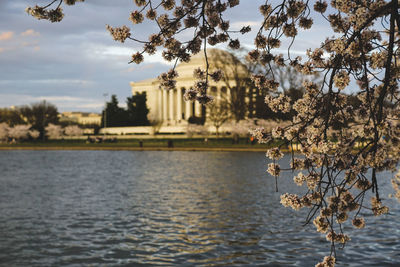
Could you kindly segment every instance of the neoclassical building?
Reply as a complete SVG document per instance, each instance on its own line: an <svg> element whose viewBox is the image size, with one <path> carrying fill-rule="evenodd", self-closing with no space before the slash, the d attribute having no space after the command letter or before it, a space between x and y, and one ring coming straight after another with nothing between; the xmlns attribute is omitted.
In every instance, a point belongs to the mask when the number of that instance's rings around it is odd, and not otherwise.
<svg viewBox="0 0 400 267"><path fill-rule="evenodd" d="M102 118L100 114L93 113L79 112L64 112L60 114L59 115L59 120L61 121L74 122L83 125L100 125L101 123L101 118Z"/></svg>
<svg viewBox="0 0 400 267"><path fill-rule="evenodd" d="M149 119L156 119L163 122L163 125L170 125L170 126L187 124L190 117L207 117L207 109L196 101L195 102L185 101L183 97L185 90L190 89L194 84L195 80L192 74L196 68L206 69L206 64L205 55L201 52L193 56L189 62L180 63L176 68L178 74L176 86L176 90L167 90L159 88L159 82L157 78L149 79L137 82L130 82L132 94L146 92L147 98L147 105L150 110ZM215 101L219 101L223 98L230 100L233 99L230 91L238 86L245 86L243 82L244 78L248 77L248 73L247 68L230 53L219 49L209 49L207 51L209 64L211 71L215 69L222 69L225 78L217 83L211 81L208 93L215 97ZM248 89L244 88L246 93L246 102L254 103L253 94L248 92Z"/></svg>

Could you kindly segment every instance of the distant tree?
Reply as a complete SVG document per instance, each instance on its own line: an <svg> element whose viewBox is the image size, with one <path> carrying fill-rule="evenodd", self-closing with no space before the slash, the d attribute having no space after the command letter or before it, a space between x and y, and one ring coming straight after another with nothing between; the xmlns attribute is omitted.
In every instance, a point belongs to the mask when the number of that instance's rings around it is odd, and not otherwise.
<svg viewBox="0 0 400 267"><path fill-rule="evenodd" d="M265 104L265 97L272 93L256 87L250 77L253 75L258 75L263 74L271 79L274 78L279 81L280 87L279 91L284 93L290 100L290 104L292 105L303 96L304 89L302 85L303 81L307 78L316 81L319 75L304 75L290 66L281 66L274 63L270 63L267 68L261 61L251 61L248 56L244 56L246 51L242 49L238 51L232 50L229 52L215 50L210 50L209 56L214 64L214 68L222 70L223 75L221 80L229 92L227 90L222 96L226 100L230 107L233 119L237 122L246 118L257 118L281 120L291 120L295 114L294 109L287 113L279 112L274 112ZM273 67L274 73L274 77L268 69Z"/></svg>
<svg viewBox="0 0 400 267"><path fill-rule="evenodd" d="M119 104L116 95L112 95L111 98L110 102L106 102L106 108L102 113L102 117L101 126L104 127L116 127L127 126L127 114L125 110L117 105ZM104 124L105 121L105 126Z"/></svg>
<svg viewBox="0 0 400 267"><path fill-rule="evenodd" d="M34 130L30 130L29 132L29 136L33 139L38 139L40 135L40 132L36 130L32 129Z"/></svg>
<svg viewBox="0 0 400 267"><path fill-rule="evenodd" d="M208 130L206 126L197 124L193 124L189 123L187 126L186 131L186 133L188 137L192 137L194 135L199 135L206 136L209 134Z"/></svg>
<svg viewBox="0 0 400 267"><path fill-rule="evenodd" d="M0 122L0 141L4 141L7 140L8 137L9 127L7 123L2 122L1 124Z"/></svg>
<svg viewBox="0 0 400 267"><path fill-rule="evenodd" d="M201 117L194 116L190 116L188 119L189 124L191 124L204 125L205 121L205 118Z"/></svg>
<svg viewBox="0 0 400 267"><path fill-rule="evenodd" d="M229 125L231 135L232 133L233 143L238 143L239 141L239 137L249 137L250 133L249 130L253 128L255 128L255 120L253 119L243 119L245 120L236 121L232 121Z"/></svg>
<svg viewBox="0 0 400 267"><path fill-rule="evenodd" d="M21 106L20 111L22 116L26 121L28 123L32 125L32 128L40 132L40 138L44 139L45 135L45 127L51 123L56 125L59 121L58 114L59 114L56 106L47 102L44 99L42 102L34 103L28 106Z"/></svg>
<svg viewBox="0 0 400 267"><path fill-rule="evenodd" d="M83 125L79 125L81 128L86 129L91 129L93 130L93 134L97 135L99 132L101 128L101 125L97 124L87 124Z"/></svg>
<svg viewBox="0 0 400 267"><path fill-rule="evenodd" d="M75 125L70 125L66 127L65 126L64 131L65 135L70 136L79 136L83 135L83 131L79 126Z"/></svg>
<svg viewBox="0 0 400 267"><path fill-rule="evenodd" d="M248 113L249 106L246 99L252 91L253 88L255 88L250 78L250 71L238 56L232 53L228 53L224 51L214 49L210 51L210 57L214 64L213 68L221 70L223 74L221 80L226 88L227 91L222 94L224 99L229 106L233 119L237 122L245 118Z"/></svg>
<svg viewBox="0 0 400 267"><path fill-rule="evenodd" d="M215 128L216 130L216 135L218 139L219 135L219 128L226 122L231 118L230 111L230 106L225 100L221 99L219 101L215 101L209 105L208 110L209 110L208 114L208 118L209 120Z"/></svg>
<svg viewBox="0 0 400 267"><path fill-rule="evenodd" d="M27 139L29 134L29 130L31 127L31 125L15 125L15 126L10 128L8 132L8 136L16 140Z"/></svg>
<svg viewBox="0 0 400 267"><path fill-rule="evenodd" d="M279 81L279 90L272 92L261 88L255 87L256 94L255 105L255 116L253 117L271 120L291 120L296 114L295 110L291 108L289 112L278 112L272 111L265 101L267 96L271 96L275 97L282 93L289 101L291 107L298 99L302 98L304 91L303 82L307 79L317 83L319 78L318 74L309 75L305 75L300 72L296 71L294 67L290 66L282 66L273 62L272 62L267 66L263 64L261 59L257 61L251 61L247 55L245 62L249 69L253 75L264 75L270 79L274 79ZM273 68L273 73L269 70Z"/></svg>
<svg viewBox="0 0 400 267"><path fill-rule="evenodd" d="M21 115L20 110L17 108L12 109L10 108L0 108L0 123L5 122L3 123L7 123L10 126L12 126L20 124L24 124L26 123Z"/></svg>
<svg viewBox="0 0 400 267"><path fill-rule="evenodd" d="M161 128L163 121L158 118L157 117L157 116L153 114L152 116L151 114L149 120L150 124L151 128L152 126L152 134L157 134Z"/></svg>
<svg viewBox="0 0 400 267"><path fill-rule="evenodd" d="M50 123L46 128L45 126L46 135L47 135L49 139L58 139L62 137L62 131L63 133L61 126Z"/></svg>
<svg viewBox="0 0 400 267"><path fill-rule="evenodd" d="M136 92L136 94L132 96L127 98L127 120L128 118L127 125L130 126L146 126L150 125L150 123L147 117L149 112L149 110L147 107L146 103L147 99L146 92L140 93Z"/></svg>

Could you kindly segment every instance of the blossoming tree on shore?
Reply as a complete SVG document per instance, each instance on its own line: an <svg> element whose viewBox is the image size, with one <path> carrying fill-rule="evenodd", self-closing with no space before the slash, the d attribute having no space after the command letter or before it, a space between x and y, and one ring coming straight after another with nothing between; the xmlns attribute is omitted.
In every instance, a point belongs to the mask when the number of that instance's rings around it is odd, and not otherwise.
<svg viewBox="0 0 400 267"><path fill-rule="evenodd" d="M46 136L51 139L58 139L62 137L63 135L63 130L61 126L50 123L49 125L45 127Z"/></svg>
<svg viewBox="0 0 400 267"><path fill-rule="evenodd" d="M6 123L0 123L0 141L5 141L7 142L9 138L15 140L21 140L28 139L26 138L30 137L33 139L37 139L40 135L39 131L38 131L34 129L30 129L33 127L29 124L23 124L15 125L11 127Z"/></svg>
<svg viewBox="0 0 400 267"><path fill-rule="evenodd" d="M291 169L301 171L293 178L296 184L308 188L303 196L287 193L281 196L282 205L298 210L304 208L309 210L306 222L313 222L318 232L323 233L331 244L331 252L316 266L335 266L336 244L348 242L349 238L343 230L342 225L349 222L356 228L363 228L366 224L360 210L369 210L376 216L387 213L388 209L382 201L379 189L380 182L377 173L386 170L395 171L400 158L400 133L399 80L400 74L399 53L399 33L400 21L398 0L363 0L355 1L331 0L329 9L326 1L283 0L261 5L258 10L264 17L258 29L254 42L254 49L248 53L248 58L263 65L268 69L272 62L280 66L291 66L304 75L319 73L323 78L320 84L310 81L304 81L305 94L291 106L289 97L279 93L280 83L274 79L273 68L269 68L269 72L252 76L253 83L261 90L272 92L264 101L275 112L296 112L291 125L275 127L271 132L261 127L252 132L260 142L266 143L275 138L280 138L289 146L294 143L301 145L301 156L293 157ZM227 11L239 4L239 0L184 0L177 2L173 0L134 0L137 7L130 15L130 19L135 26L146 20L153 21L159 30L144 40L134 36L128 26L116 27L106 26L114 40L121 42L132 41L143 45L143 49L132 55L130 63L141 63L145 54L154 54L158 48L164 49L162 54L165 60L177 63L189 61L192 54L204 53L207 65L191 90L186 91L185 96L188 100L207 104L212 100L207 91L210 80L218 81L223 76L220 71L210 71L207 59L207 47L226 42L231 49L240 48L239 35L249 33L250 27L245 25L238 31L230 30L231 23L226 16ZM293 56L291 49L297 35L313 27L313 20L318 16L329 24L335 35L325 40L319 48L306 50L306 59ZM62 20L61 0L53 0L48 6L28 8L27 12L36 17L54 22ZM279 176L281 169L277 161L283 156L279 146L267 152L267 156L274 161L269 165L268 172L275 177ZM177 72L173 69L159 76L161 89L174 89ZM351 105L349 97L343 91L353 86L360 105ZM399 190L400 180L397 176L393 181L394 188ZM366 143L355 150L354 145L361 140ZM335 130L334 138L331 134L336 125L347 125ZM74 4L77 0L66 0L64 4ZM370 191L374 196L369 200L365 199ZM285 55L278 52L287 49ZM186 40L181 36L192 36Z"/></svg>
<svg viewBox="0 0 400 267"><path fill-rule="evenodd" d="M8 136L13 139L17 140L24 139L28 138L31 125L15 125L14 127L10 127L8 132Z"/></svg>
<svg viewBox="0 0 400 267"><path fill-rule="evenodd" d="M32 139L38 139L40 135L40 132L38 130L32 129L28 131L29 135Z"/></svg>
<svg viewBox="0 0 400 267"><path fill-rule="evenodd" d="M3 122L4 123L0 123L0 141L7 141L8 136L9 128L8 124Z"/></svg>
<svg viewBox="0 0 400 267"><path fill-rule="evenodd" d="M66 136L79 136L83 135L83 131L79 126L75 125L72 125L68 126L64 128L64 132Z"/></svg>

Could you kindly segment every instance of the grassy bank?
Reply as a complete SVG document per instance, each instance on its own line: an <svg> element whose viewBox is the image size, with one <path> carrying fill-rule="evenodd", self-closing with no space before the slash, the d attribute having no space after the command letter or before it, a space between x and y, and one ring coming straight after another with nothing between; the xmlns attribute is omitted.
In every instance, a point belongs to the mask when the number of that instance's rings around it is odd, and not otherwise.
<svg viewBox="0 0 400 267"><path fill-rule="evenodd" d="M213 138L206 141L203 139L185 139L147 139L143 140L139 139L129 139L117 140L116 142L88 143L84 140L58 140L22 142L14 144L0 144L0 150L16 150L21 149L44 150L181 150L216 151L265 151L272 146L277 144L264 144L252 143L247 139L239 139L239 143L233 143L231 138L223 138L217 139Z"/></svg>

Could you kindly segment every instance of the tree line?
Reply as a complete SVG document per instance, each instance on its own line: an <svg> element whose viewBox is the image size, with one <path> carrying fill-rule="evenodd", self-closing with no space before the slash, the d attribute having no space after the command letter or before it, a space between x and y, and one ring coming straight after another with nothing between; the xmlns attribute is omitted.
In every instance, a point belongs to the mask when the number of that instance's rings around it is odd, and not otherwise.
<svg viewBox="0 0 400 267"><path fill-rule="evenodd" d="M72 121L60 121L58 109L55 105L43 100L43 101L22 106L10 108L0 108L0 121L4 138L8 137L18 139L24 139L28 138L45 140L49 136L46 127L50 126L51 132L57 132L56 136L70 135L71 131L76 133L78 128L88 127L88 125L84 126ZM104 122L106 127L131 126L145 126L150 124L147 117L149 110L146 105L146 93L137 94L127 98L127 109L119 107L117 97L113 94L110 101L106 103L106 107L102 112L102 116L101 125L90 125L89 128L94 128L96 134L100 127L104 127ZM69 126L76 126L73 128L66 128Z"/></svg>
<svg viewBox="0 0 400 267"><path fill-rule="evenodd" d="M32 141L40 139L40 132L32 128L32 125L28 124L21 124L10 126L4 122L0 122L0 142L13 143L20 141L28 140ZM84 132L78 125L69 125L63 128L61 125L57 125L50 123L44 128L43 135L50 139L58 139L66 137L78 136L82 136Z"/></svg>
<svg viewBox="0 0 400 267"><path fill-rule="evenodd" d="M38 132L40 140L45 138L45 127L51 124L59 124L59 114L58 110L56 106L44 100L40 102L13 108L0 108L0 123L5 123L10 127L14 127L18 125L30 125L30 129Z"/></svg>
<svg viewBox="0 0 400 267"><path fill-rule="evenodd" d="M110 101L106 103L105 109L103 109L102 114L101 127L113 127L136 126L146 126L151 125L147 117L149 110L146 104L147 97L145 92L141 93L136 92L136 94L130 97L127 97L126 104L126 108L120 107L116 95L112 95Z"/></svg>

